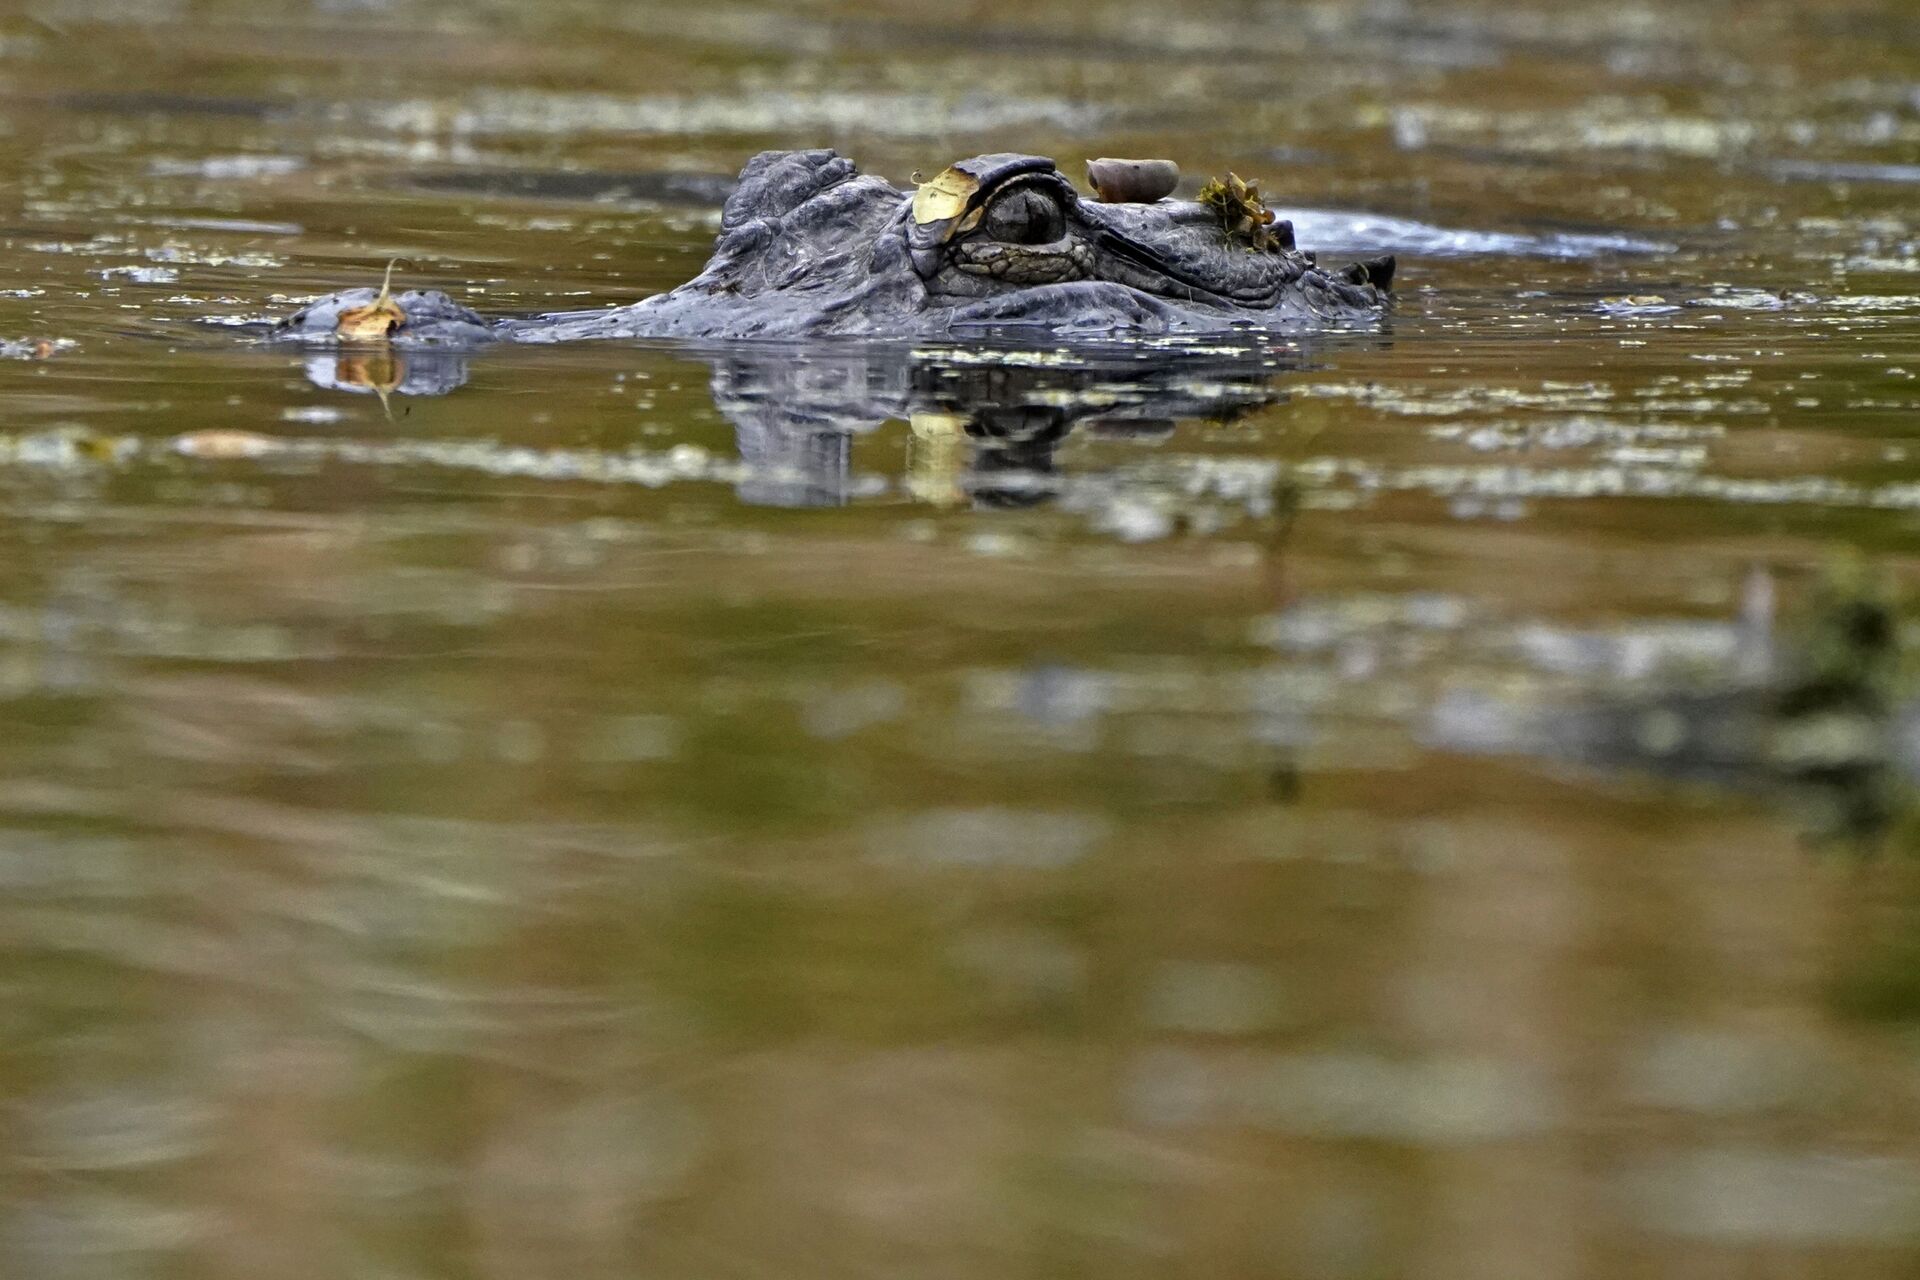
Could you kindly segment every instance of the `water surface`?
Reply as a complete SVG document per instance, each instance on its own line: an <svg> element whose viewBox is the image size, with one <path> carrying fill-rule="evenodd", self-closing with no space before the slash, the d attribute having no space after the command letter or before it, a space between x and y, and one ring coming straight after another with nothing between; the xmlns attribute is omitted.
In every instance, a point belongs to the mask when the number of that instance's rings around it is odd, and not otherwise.
<svg viewBox="0 0 1920 1280"><path fill-rule="evenodd" d="M0 19L0 375L0 688L10 725L0 792L0 1273L25 1277L1205 1276L1907 1276L1920 1257L1920 871L1909 860L1910 717L1869 767L1782 770L1744 686L1781 664L1836 557L1856 552L1896 590L1914 579L1920 355L1920 22L1899 3L934 5L54 0ZM245 326L384 266L499 314L628 301L680 282L703 262L730 174L760 147L831 145L896 181L979 151L1175 156L1187 173L1259 176L1310 249L1401 254L1399 306L1378 328L1250 343L681 349L602 343L435 361L262 349Z"/></svg>

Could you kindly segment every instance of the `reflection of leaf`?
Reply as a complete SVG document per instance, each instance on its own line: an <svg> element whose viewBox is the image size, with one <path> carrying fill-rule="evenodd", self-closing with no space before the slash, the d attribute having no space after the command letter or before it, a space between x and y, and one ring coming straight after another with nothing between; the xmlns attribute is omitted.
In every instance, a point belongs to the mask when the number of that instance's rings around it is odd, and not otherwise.
<svg viewBox="0 0 1920 1280"><path fill-rule="evenodd" d="M1285 245L1268 229L1275 221L1275 214L1266 207L1260 195L1258 181L1246 182L1230 171L1225 178L1213 178L1203 186L1198 196L1199 202L1214 211L1229 239L1245 243L1252 251L1280 250Z"/></svg>
<svg viewBox="0 0 1920 1280"><path fill-rule="evenodd" d="M405 326L407 319L406 313L393 301L390 290L392 270L398 259L391 259L388 264L379 295L370 304L341 312L336 325L337 337L352 341L384 339Z"/></svg>
<svg viewBox="0 0 1920 1280"><path fill-rule="evenodd" d="M360 352L342 352L336 361L335 378L340 385L366 388L378 396L386 419L392 420L390 396L403 382L407 373L406 364L388 346L377 350Z"/></svg>
<svg viewBox="0 0 1920 1280"><path fill-rule="evenodd" d="M341 385L366 388L383 396L397 389L406 376L406 365L391 349L361 352L341 352L336 359L335 378Z"/></svg>
<svg viewBox="0 0 1920 1280"><path fill-rule="evenodd" d="M908 489L914 497L938 507L951 508L965 501L966 493L960 477L972 452L967 440L965 415L936 412L915 412L910 421L912 436L908 446Z"/></svg>

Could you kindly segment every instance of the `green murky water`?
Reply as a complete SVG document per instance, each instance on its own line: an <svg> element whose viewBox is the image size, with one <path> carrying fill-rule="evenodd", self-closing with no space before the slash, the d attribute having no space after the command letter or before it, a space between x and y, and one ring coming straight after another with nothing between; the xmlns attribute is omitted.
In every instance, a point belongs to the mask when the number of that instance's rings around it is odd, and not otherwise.
<svg viewBox="0 0 1920 1280"><path fill-rule="evenodd" d="M0 339L0 701L0 1273L9 1277L1246 1276L1909 1276L1920 1254L1920 868L1904 858L1915 717L1897 711L1870 768L1782 769L1738 688L1776 665L1823 565L1857 547L1896 585L1913 581L1920 502L1920 19L1902 3L1427 5L511 5L490 0L48 0L0 17ZM762 146L832 145L897 181L977 151L1175 156L1189 173L1257 174L1312 248L1398 251L1401 303L1382 328L1236 349L518 349L432 366L261 349L242 326L405 258L404 275L500 313L630 300L686 279L703 260L727 176Z"/></svg>

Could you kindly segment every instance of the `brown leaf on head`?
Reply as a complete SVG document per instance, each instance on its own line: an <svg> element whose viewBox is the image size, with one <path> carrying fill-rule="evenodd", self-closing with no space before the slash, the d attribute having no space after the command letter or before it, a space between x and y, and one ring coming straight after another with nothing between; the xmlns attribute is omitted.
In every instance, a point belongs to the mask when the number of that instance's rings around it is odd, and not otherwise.
<svg viewBox="0 0 1920 1280"><path fill-rule="evenodd" d="M336 336L349 341L364 341L385 339L406 325L408 319L405 312L393 300L390 289L392 270L398 259L389 260L379 295L369 304L341 312L336 325Z"/></svg>

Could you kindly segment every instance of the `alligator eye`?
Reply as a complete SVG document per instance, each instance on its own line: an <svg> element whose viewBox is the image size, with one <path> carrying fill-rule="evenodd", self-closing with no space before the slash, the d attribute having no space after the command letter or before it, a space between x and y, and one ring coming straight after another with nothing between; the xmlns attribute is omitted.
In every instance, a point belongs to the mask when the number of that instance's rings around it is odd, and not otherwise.
<svg viewBox="0 0 1920 1280"><path fill-rule="evenodd" d="M1059 201L1048 193L1031 186L1023 186L997 198L987 210L983 230L988 239L1007 243L1036 245L1056 242L1065 236L1065 214Z"/></svg>

